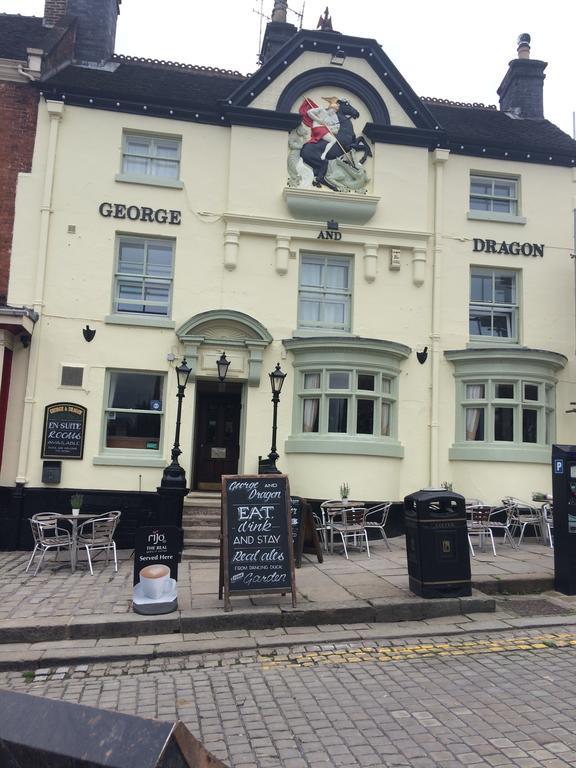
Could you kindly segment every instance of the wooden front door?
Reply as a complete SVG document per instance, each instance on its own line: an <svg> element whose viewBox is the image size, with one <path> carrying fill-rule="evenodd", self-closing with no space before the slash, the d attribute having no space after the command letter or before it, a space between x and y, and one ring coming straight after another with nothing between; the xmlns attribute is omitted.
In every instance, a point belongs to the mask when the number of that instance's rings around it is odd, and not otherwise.
<svg viewBox="0 0 576 768"><path fill-rule="evenodd" d="M197 392L196 405L196 433L194 487L199 490L220 490L222 474L238 474L241 401L241 391L229 391L227 384L227 390L223 392L213 390Z"/></svg>

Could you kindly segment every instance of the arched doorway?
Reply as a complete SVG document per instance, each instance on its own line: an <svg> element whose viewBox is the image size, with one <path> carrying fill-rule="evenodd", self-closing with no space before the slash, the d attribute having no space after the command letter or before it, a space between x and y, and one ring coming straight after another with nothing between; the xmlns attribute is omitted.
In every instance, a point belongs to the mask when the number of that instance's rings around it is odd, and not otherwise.
<svg viewBox="0 0 576 768"><path fill-rule="evenodd" d="M192 455L192 488L196 490L220 490L222 474L235 474L242 471L244 462L244 439L246 427L245 417L248 388L260 385L263 352L273 339L266 328L251 316L236 311L223 309L209 311L193 316L176 331L192 373L191 378L195 383L194 421ZM230 363L225 383L218 383L215 363L224 351Z"/></svg>

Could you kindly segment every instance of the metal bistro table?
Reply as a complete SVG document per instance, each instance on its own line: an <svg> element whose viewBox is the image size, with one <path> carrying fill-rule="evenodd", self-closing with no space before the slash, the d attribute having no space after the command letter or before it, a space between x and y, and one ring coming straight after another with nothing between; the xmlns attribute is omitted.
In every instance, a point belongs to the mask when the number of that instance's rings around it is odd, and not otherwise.
<svg viewBox="0 0 576 768"><path fill-rule="evenodd" d="M55 516L61 520L69 522L71 526L71 540L72 544L70 552L70 560L71 572L74 573L76 569L78 552L77 548L78 534L78 521L85 521L96 518L97 515L85 513L79 513L78 515L68 514L60 514L60 513Z"/></svg>
<svg viewBox="0 0 576 768"><path fill-rule="evenodd" d="M332 555L334 552L334 534L333 523L336 516L341 514L345 511L352 508L363 509L365 505L362 501L347 500L345 503L343 500L335 500L322 503L321 507L323 518L323 523L329 531L330 537L330 543L329 550Z"/></svg>

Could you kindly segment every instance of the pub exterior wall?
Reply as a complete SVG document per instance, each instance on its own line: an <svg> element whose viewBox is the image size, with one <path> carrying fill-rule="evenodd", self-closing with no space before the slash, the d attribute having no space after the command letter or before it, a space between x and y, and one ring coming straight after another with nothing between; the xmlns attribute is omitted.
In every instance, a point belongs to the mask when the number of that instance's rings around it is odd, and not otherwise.
<svg viewBox="0 0 576 768"><path fill-rule="evenodd" d="M170 456L176 412L175 367L184 352L173 330L201 312L226 308L252 316L268 330L274 340L264 352L260 386L244 386L241 472L256 472L258 456L269 451L271 411L267 374L279 360L287 375L278 413L279 466L290 475L292 492L313 498L334 497L342 480L350 483L353 494L365 499L398 498L430 483L432 374L431 359L421 366L414 353L435 341L438 366L438 480L450 480L457 491L496 502L503 493L525 497L529 491L550 486L550 465L448 460L456 429L454 367L444 357L444 351L469 347L468 320L470 266L521 269L520 333L522 346L559 352L570 360L558 376L556 412L557 442L572 442L573 427L563 415L575 383L573 269L570 259L570 170L452 155L445 164L442 200L436 200L434 156L427 149L381 144L376 146L370 193L380 198L376 213L365 227L341 225L342 241L327 243L317 239L326 222L294 221L285 204L287 134L280 131L217 127L66 106L60 127L56 157L42 314L42 335L26 478L31 487L41 485L41 445L45 404L72 400L88 409L84 460L63 462L62 487L154 491ZM285 453L284 441L291 434L296 393L292 354L281 343L297 334L299 268L302 251L352 256L352 336L389 340L413 350L399 368L398 436L404 458L349 454ZM176 239L171 318L175 328L110 323L116 235L127 234ZM107 370L134 370L166 374L161 455L156 460L101 464ZM20 177L14 245L17 266L11 277L9 301L28 305L38 298L35 293L40 213L49 128L45 102L41 103L33 171ZM114 181L120 169L122 134L125 129L182 137L182 189ZM521 175L523 224L467 220L470 171ZM103 201L182 211L182 224L172 225L103 217L98 210ZM474 237L545 244L545 258L473 253ZM6 461L2 469L2 483L13 483L20 437L18 427L21 405L13 386L8 418ZM194 406L199 378L186 391L181 430L182 462L190 479L194 441ZM58 384L61 364L86 366L82 389L67 389ZM240 230L236 268L224 268L224 243L227 226ZM286 275L276 270L276 235L288 236L291 250ZM377 247L375 280L365 279L365 244ZM225 350L242 373L229 379L246 383L246 363L233 348ZM421 285L414 282L414 248L420 249L425 259ZM432 287L440 304L438 328L432 328ZM400 249L400 270L390 270L391 247ZM95 340L86 344L81 333L86 323L97 330ZM435 248L435 205L441 209L439 238ZM24 391L24 373L19 373L18 391Z"/></svg>

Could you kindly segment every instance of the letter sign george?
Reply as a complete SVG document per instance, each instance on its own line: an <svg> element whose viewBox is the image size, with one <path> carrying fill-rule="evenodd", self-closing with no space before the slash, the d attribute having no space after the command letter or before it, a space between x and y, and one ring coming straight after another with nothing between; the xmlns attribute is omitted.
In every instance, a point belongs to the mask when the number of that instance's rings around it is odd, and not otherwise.
<svg viewBox="0 0 576 768"><path fill-rule="evenodd" d="M147 206L130 205L128 206L122 203L118 203L102 202L98 208L100 215L106 218L125 219L132 221L137 221L162 224L177 225L181 224L182 216L180 210L176 210L160 208L155 210Z"/></svg>

